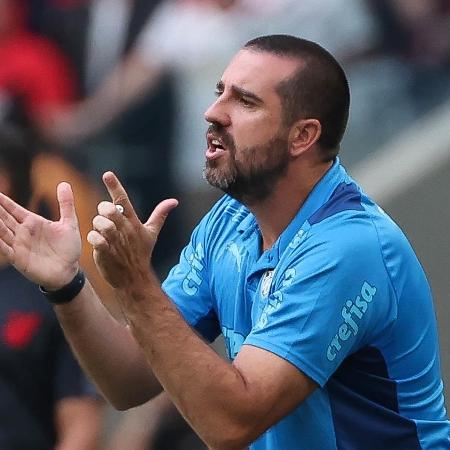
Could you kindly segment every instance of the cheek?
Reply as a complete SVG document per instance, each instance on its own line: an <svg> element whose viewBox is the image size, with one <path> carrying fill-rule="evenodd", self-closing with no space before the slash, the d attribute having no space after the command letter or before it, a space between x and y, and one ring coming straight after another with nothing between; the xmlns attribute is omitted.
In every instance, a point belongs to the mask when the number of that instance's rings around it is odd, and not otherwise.
<svg viewBox="0 0 450 450"><path fill-rule="evenodd" d="M257 115L256 115L249 120L241 122L239 126L234 126L234 137L236 148L242 148L258 146L266 143L275 137L279 130L280 126L280 121L276 119L276 117L265 114Z"/></svg>

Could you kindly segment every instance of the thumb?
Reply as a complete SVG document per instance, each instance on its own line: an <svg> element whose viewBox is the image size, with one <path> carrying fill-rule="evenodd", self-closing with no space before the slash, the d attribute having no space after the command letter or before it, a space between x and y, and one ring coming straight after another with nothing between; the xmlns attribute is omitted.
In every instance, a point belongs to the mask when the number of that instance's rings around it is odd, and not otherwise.
<svg viewBox="0 0 450 450"><path fill-rule="evenodd" d="M153 232L158 236L171 210L178 206L178 200L174 199L166 199L159 203L155 208L147 221L144 226L149 229Z"/></svg>
<svg viewBox="0 0 450 450"><path fill-rule="evenodd" d="M66 182L61 182L57 187L57 199L59 204L60 216L60 221L66 223L77 224L77 218L74 203L74 198L72 190L70 184Z"/></svg>

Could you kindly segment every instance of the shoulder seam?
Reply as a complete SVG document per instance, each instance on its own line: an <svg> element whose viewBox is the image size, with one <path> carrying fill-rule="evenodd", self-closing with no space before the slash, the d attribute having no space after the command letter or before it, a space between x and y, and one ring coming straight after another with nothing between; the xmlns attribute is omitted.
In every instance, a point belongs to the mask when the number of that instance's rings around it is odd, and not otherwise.
<svg viewBox="0 0 450 450"><path fill-rule="evenodd" d="M391 275L387 267L382 246L381 240L379 234L378 229L373 220L373 216L366 210L376 234L379 245L381 257L383 262L383 265L387 275L390 284L395 296L396 303L398 309L399 301L399 297L391 276Z"/></svg>

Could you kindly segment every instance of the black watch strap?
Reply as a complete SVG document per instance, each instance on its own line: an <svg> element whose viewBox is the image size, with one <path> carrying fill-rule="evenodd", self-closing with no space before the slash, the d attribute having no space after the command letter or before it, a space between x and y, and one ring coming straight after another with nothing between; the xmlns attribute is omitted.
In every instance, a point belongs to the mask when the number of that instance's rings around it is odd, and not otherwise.
<svg viewBox="0 0 450 450"><path fill-rule="evenodd" d="M39 289L44 296L53 304L63 304L71 302L80 292L84 286L85 282L85 276L83 271L79 269L73 280L61 288L55 291L47 291L41 286L39 286Z"/></svg>

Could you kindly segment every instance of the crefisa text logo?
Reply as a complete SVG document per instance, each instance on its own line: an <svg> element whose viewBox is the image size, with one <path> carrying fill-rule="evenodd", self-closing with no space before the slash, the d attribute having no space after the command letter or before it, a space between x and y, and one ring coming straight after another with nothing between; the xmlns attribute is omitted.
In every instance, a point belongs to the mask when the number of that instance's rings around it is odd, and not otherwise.
<svg viewBox="0 0 450 450"><path fill-rule="evenodd" d="M348 340L351 336L356 336L359 330L359 325L358 325L366 313L377 291L377 288L366 281L365 280L361 287L360 294L353 300L347 300L341 312L343 323L338 328L328 347L326 356L329 361L333 361L336 357L342 348L343 343Z"/></svg>

